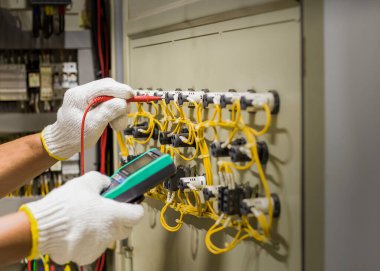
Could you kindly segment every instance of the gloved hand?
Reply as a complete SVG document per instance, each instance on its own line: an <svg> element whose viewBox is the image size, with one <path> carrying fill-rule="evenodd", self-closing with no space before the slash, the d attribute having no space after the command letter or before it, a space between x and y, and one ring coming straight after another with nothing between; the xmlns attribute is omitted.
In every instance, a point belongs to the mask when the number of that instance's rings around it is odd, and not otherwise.
<svg viewBox="0 0 380 271"><path fill-rule="evenodd" d="M89 172L81 177L74 179L63 186L54 190L41 200L24 205L19 209L25 212L30 220L31 226L33 244L31 254L28 258L33 258L47 254L58 264L62 264L72 261L80 265L85 265L95 261L112 241L125 239L130 233L133 226L140 221L144 213L142 205L121 203L103 197L99 195L101 191L109 186L110 182L109 178L97 172Z"/></svg>
<svg viewBox="0 0 380 271"><path fill-rule="evenodd" d="M41 139L44 147L50 156L58 160L64 160L69 158L76 153L80 151L80 130L83 113L90 102L95 98L104 95L120 98L110 100L98 105L88 112L85 124L85 149L93 146L98 140L106 126L110 123L112 128L120 131L126 129L127 125L127 104L125 100L133 96L132 89L127 85L119 83L111 78L107 78L95 81L70 89L65 93L63 103L57 114L57 121L53 124L46 127L41 134Z"/></svg>

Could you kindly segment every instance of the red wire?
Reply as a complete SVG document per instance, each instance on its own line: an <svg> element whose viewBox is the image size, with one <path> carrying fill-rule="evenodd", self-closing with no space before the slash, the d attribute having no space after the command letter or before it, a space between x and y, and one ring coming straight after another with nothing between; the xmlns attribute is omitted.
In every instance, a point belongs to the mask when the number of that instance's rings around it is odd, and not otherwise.
<svg viewBox="0 0 380 271"><path fill-rule="evenodd" d="M105 57L105 76L108 77L109 75L109 46L108 33L106 28L106 24L103 24L104 37L105 43L105 50L106 48Z"/></svg>
<svg viewBox="0 0 380 271"><path fill-rule="evenodd" d="M105 255L104 253L101 257L100 261L101 261L99 270L97 271L102 271L104 267L105 261Z"/></svg>
<svg viewBox="0 0 380 271"><path fill-rule="evenodd" d="M113 99L115 97L107 96L99 96L92 100L85 110L83 116L82 115L81 131L81 135L80 133L81 139L81 152L80 156L81 170L81 175L83 175L85 171L84 164L84 137L85 125L85 121L87 114L92 107L93 106L100 103Z"/></svg>
<svg viewBox="0 0 380 271"><path fill-rule="evenodd" d="M105 128L101 137L101 141L100 145L101 153L100 170L101 173L104 174L105 174L105 164L106 154L107 136L107 128Z"/></svg>
<svg viewBox="0 0 380 271"><path fill-rule="evenodd" d="M27 267L28 265L28 271L32 271L31 261L28 260Z"/></svg>
<svg viewBox="0 0 380 271"><path fill-rule="evenodd" d="M97 3L97 29L98 47L98 55L100 64L101 72L101 76L103 77L105 76L104 69L104 63L102 50L101 35L101 11L100 6L101 8L100 1L101 0L98 0Z"/></svg>

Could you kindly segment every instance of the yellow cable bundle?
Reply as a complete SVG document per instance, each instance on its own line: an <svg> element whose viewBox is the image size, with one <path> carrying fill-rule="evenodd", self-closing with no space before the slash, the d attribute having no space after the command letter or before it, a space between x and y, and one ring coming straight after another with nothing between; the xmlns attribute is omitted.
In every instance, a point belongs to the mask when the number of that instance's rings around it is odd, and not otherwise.
<svg viewBox="0 0 380 271"><path fill-rule="evenodd" d="M189 157L184 156L179 149L172 146L161 145L160 150L164 153L168 153L173 157L177 155L186 162L198 158L202 158L207 185L213 185L213 173L209 150L204 134L205 129L212 128L214 132L214 140L219 140L218 129L225 129L229 131L229 135L224 144L229 145L237 134L243 134L247 141L247 146L252 159L242 165L227 161L219 162L219 172L232 176L233 170L244 171L256 165L262 186L269 203L267 216L259 212L254 213L261 230L254 229L245 215L236 220L224 214L220 216L216 213L210 201L202 204L197 190L192 190L195 202L191 202L187 191L182 194L179 190L175 193L171 193L170 198L162 185L150 190L146 195L165 203L161 211L160 220L163 227L170 232L178 231L182 227L184 215L190 215L201 217L207 217L215 221L214 225L206 232L205 243L210 252L217 254L226 252L234 248L238 243L247 238L253 238L261 242L269 241L273 218L273 207L269 187L258 154L256 137L263 135L269 130L271 119L270 107L266 104L262 105L266 115L266 121L263 128L259 131L246 125L243 120L239 101L235 100L231 107L230 120L223 120L221 106L217 104L209 120L203 120L204 111L200 103L191 102L195 107L195 117L187 116L182 107L175 102L165 103L161 100L158 104L152 103L150 108L154 108L154 114L145 111L142 104L137 104L137 112L127 116L134 118L133 123L138 124L141 118L149 119L148 129L140 131L150 135L144 140L138 140L129 136L124 141L122 135L118 133L117 138L122 153L128 153L128 148L124 145L130 145L135 143L148 144L153 134L155 124L161 132L171 131L172 134L179 134L183 127L187 127L190 135L181 141L191 145L195 143L194 153ZM235 228L237 232L231 242L219 247L214 244L211 239L214 234L222 231L228 227ZM165 218L165 214L168 208L180 213L175 226L168 225ZM191 119L195 119L195 123Z"/></svg>

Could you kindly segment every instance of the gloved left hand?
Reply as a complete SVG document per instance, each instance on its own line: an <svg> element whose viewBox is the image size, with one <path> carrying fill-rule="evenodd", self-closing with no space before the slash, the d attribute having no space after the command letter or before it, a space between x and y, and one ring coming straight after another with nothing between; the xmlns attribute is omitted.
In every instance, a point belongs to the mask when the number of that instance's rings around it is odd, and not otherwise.
<svg viewBox="0 0 380 271"><path fill-rule="evenodd" d="M55 189L43 199L23 205L20 209L26 213L31 224L32 242L32 248L29 257L31 259L47 254L58 264L62 264L72 261L80 265L89 264L96 260L112 241L126 239L133 228L142 218L144 213L142 205L122 203L99 196L101 191L110 185L110 178L97 172L90 172L71 181L59 188Z"/></svg>
<svg viewBox="0 0 380 271"><path fill-rule="evenodd" d="M57 116L57 121L53 124L46 127L41 133L41 140L45 149L50 156L58 160L64 160L69 158L76 153L80 151L80 130L83 113L90 102L95 98L104 95L116 97L116 98L100 104L88 112L85 124L85 130L84 134L85 140L85 149L92 147L98 140L106 126L110 123L112 128L120 131L126 129L127 125L127 103L125 99L131 98L133 95L132 88L127 85L119 83L110 78L107 78L95 81L70 89L65 93L62 106L58 111Z"/></svg>

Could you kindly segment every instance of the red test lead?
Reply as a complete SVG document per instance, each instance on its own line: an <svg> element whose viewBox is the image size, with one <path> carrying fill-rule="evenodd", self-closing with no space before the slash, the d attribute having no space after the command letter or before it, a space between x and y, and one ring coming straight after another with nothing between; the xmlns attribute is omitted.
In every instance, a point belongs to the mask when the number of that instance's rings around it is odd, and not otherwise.
<svg viewBox="0 0 380 271"><path fill-rule="evenodd" d="M81 129L81 152L80 156L81 170L81 175L85 174L84 173L84 133L85 121L87 113L88 113L92 106L112 99L116 97L108 96L100 96L95 98L89 103L89 104L85 110L82 118ZM147 103L157 101L163 99L160 97L143 95L141 96L135 96L126 100L128 102L126 103L137 102L142 102ZM105 142L102 143L105 144Z"/></svg>

